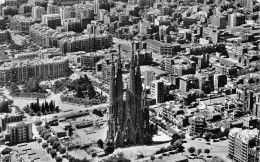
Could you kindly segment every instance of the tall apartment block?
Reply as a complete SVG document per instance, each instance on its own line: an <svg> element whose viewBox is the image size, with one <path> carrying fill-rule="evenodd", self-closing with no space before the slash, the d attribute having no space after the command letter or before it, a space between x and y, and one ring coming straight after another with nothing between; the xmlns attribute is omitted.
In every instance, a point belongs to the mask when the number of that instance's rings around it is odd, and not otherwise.
<svg viewBox="0 0 260 162"><path fill-rule="evenodd" d="M229 141L228 156L233 160L239 162L258 162L259 160L259 149L256 148L256 146L252 146L252 143L250 143L250 140L257 139L259 140L259 130L255 129L251 130L247 129L242 130L242 128L234 128L230 130L229 135ZM254 142L253 145L255 144Z"/></svg>
<svg viewBox="0 0 260 162"><path fill-rule="evenodd" d="M56 29L56 27L61 26L61 18L59 14L51 14L47 15L43 15L42 18L42 23L47 25L47 26L51 28Z"/></svg>
<svg viewBox="0 0 260 162"><path fill-rule="evenodd" d="M228 26L230 27L234 27L239 26L243 24L245 24L245 19L246 19L244 14L238 13L231 13L233 14L229 14L228 17Z"/></svg>
<svg viewBox="0 0 260 162"><path fill-rule="evenodd" d="M5 138L5 140L9 141L10 144L16 144L24 142L28 142L33 139L32 127L32 123L26 122L20 122L16 123L11 123L7 125L7 131L4 132Z"/></svg>
<svg viewBox="0 0 260 162"><path fill-rule="evenodd" d="M227 76L223 74L214 74L214 90L219 91L217 90L221 87L224 87L227 83Z"/></svg>
<svg viewBox="0 0 260 162"><path fill-rule="evenodd" d="M164 101L164 83L163 81L155 80L151 82L150 85L151 93L151 97L155 98L156 99L156 103L163 103Z"/></svg>
<svg viewBox="0 0 260 162"><path fill-rule="evenodd" d="M12 116L0 116L0 131L2 131L6 130L8 124L10 123L19 122L23 120L23 116L21 115L14 115Z"/></svg>
<svg viewBox="0 0 260 162"><path fill-rule="evenodd" d="M74 18L75 16L75 12L73 8L69 6L61 6L59 9L61 10L59 12L62 20L65 19Z"/></svg>
<svg viewBox="0 0 260 162"><path fill-rule="evenodd" d="M47 10L47 14L59 14L60 10L59 11L59 6L55 5L48 5Z"/></svg>
<svg viewBox="0 0 260 162"><path fill-rule="evenodd" d="M27 81L31 78L37 78L41 80L53 79L55 78L64 77L68 73L69 67L69 59L66 57L53 57L55 58L47 59L42 59L26 60L20 61L22 60L14 60L11 62L7 62L3 63L0 67L0 85L6 85L11 82L22 83L26 82Z"/></svg>
<svg viewBox="0 0 260 162"><path fill-rule="evenodd" d="M40 6L34 6L32 9L32 18L36 20L42 20L42 16L46 14L45 8Z"/></svg>
<svg viewBox="0 0 260 162"><path fill-rule="evenodd" d="M213 25L219 27L222 29L225 29L227 24L226 17L222 16L211 16L210 18L212 26Z"/></svg>
<svg viewBox="0 0 260 162"><path fill-rule="evenodd" d="M77 4L73 6L75 13L75 18L82 19L86 19L93 20L94 18L94 7L87 4L85 4L79 3L81 4Z"/></svg>
<svg viewBox="0 0 260 162"><path fill-rule="evenodd" d="M0 17L0 30L6 30L6 21L4 17Z"/></svg>
<svg viewBox="0 0 260 162"><path fill-rule="evenodd" d="M71 18L69 19L65 19L61 21L62 26L65 30L66 31L82 32L81 23L80 19L75 18Z"/></svg>
<svg viewBox="0 0 260 162"><path fill-rule="evenodd" d="M8 31L2 31L0 28L0 44L7 43L9 39L9 35Z"/></svg>
<svg viewBox="0 0 260 162"><path fill-rule="evenodd" d="M192 75L185 75L181 77L180 78L180 89L182 93L190 92L188 91L191 89L199 89L199 80L196 76Z"/></svg>
<svg viewBox="0 0 260 162"><path fill-rule="evenodd" d="M144 72L145 84L146 86L150 86L150 83L155 80L155 72L153 71L148 71L150 70Z"/></svg>

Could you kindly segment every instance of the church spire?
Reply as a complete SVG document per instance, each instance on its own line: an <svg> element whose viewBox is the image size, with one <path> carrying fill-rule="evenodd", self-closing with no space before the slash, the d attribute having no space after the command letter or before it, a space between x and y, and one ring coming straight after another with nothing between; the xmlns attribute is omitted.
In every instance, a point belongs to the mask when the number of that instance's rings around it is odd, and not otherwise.
<svg viewBox="0 0 260 162"><path fill-rule="evenodd" d="M130 75L130 79L129 82L130 80L130 85L129 90L133 93L131 94L135 95L136 85L135 87L136 82L135 84L136 79L134 78L136 78L135 75L135 64L134 49L134 43L132 43L132 53L131 62L131 66L129 74Z"/></svg>
<svg viewBox="0 0 260 162"><path fill-rule="evenodd" d="M119 51L118 56L118 64L121 68L122 67L121 58L121 44L119 44L118 47L118 53Z"/></svg>

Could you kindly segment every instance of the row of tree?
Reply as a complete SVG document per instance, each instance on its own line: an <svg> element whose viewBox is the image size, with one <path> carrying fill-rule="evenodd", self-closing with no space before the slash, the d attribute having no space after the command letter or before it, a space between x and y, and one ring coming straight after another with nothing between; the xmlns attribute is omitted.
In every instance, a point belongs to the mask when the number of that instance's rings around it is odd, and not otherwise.
<svg viewBox="0 0 260 162"><path fill-rule="evenodd" d="M50 114L56 112L60 112L59 106L55 106L55 102L51 100L50 102L47 102L46 99L44 103L43 101L41 105L39 102L39 98L37 98L37 102L33 102L29 104L31 105L26 104L28 105L23 108L23 110L27 113L31 115L35 114L35 113L40 116L42 114L47 115L45 114Z"/></svg>
<svg viewBox="0 0 260 162"><path fill-rule="evenodd" d="M96 105L101 103L105 103L107 99L107 97L105 96L99 96L98 99L89 99L91 100L84 98L80 98L69 96L62 95L61 97L61 101L68 102L72 103L79 104L87 106L92 105Z"/></svg>
<svg viewBox="0 0 260 162"><path fill-rule="evenodd" d="M189 153L193 154L196 150L195 147L192 147L188 148ZM209 154L210 153L210 149L206 149L208 148L204 149L204 153ZM202 154L202 149L198 149L197 152L198 156L201 152Z"/></svg>

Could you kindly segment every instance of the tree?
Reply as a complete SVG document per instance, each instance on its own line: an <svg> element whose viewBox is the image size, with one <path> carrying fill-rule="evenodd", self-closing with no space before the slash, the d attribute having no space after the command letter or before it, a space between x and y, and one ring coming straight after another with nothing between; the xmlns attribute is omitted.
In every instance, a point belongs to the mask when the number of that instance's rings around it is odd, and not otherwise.
<svg viewBox="0 0 260 162"><path fill-rule="evenodd" d="M53 145L53 149L57 149L60 145L61 144L57 141L54 141Z"/></svg>
<svg viewBox="0 0 260 162"><path fill-rule="evenodd" d="M226 128L224 131L224 136L228 137L230 129L231 128Z"/></svg>
<svg viewBox="0 0 260 162"><path fill-rule="evenodd" d="M51 100L50 104L49 105L49 109L52 113L54 111L55 105L53 101Z"/></svg>
<svg viewBox="0 0 260 162"><path fill-rule="evenodd" d="M202 151L203 150L199 149L197 150L198 154L199 155Z"/></svg>
<svg viewBox="0 0 260 162"><path fill-rule="evenodd" d="M56 162L62 162L62 158L58 156L56 156L55 160L56 158Z"/></svg>
<svg viewBox="0 0 260 162"><path fill-rule="evenodd" d="M204 152L204 153L209 154L210 152L210 150L209 149L205 149Z"/></svg>
<svg viewBox="0 0 260 162"><path fill-rule="evenodd" d="M44 103L45 107L46 112L49 112L49 105L47 101L45 99L45 105Z"/></svg>
<svg viewBox="0 0 260 162"><path fill-rule="evenodd" d="M176 132L174 132L172 136L171 144L173 145L175 141L181 138L180 134Z"/></svg>
<svg viewBox="0 0 260 162"><path fill-rule="evenodd" d="M96 90L95 92L94 88L92 84L87 87L88 89L87 90L87 94L89 98L90 99L91 99L95 98L96 94Z"/></svg>
<svg viewBox="0 0 260 162"><path fill-rule="evenodd" d="M42 139L41 138L37 138L37 142L40 143L42 142Z"/></svg>
<svg viewBox="0 0 260 162"><path fill-rule="evenodd" d="M47 140L51 135L52 134L48 133L44 135L44 140Z"/></svg>
<svg viewBox="0 0 260 162"><path fill-rule="evenodd" d="M44 130L40 133L39 133L41 137L44 137L45 133L46 134L50 132L48 130Z"/></svg>
<svg viewBox="0 0 260 162"><path fill-rule="evenodd" d="M57 156L57 152L53 149L49 151L53 159L54 158Z"/></svg>
<svg viewBox="0 0 260 162"><path fill-rule="evenodd" d="M205 140L208 141L210 140L211 135L208 133L206 133L205 136Z"/></svg>
<svg viewBox="0 0 260 162"><path fill-rule="evenodd" d="M103 144L104 144L102 140L103 139L99 139L97 142L98 146L101 148L103 148Z"/></svg>
<svg viewBox="0 0 260 162"><path fill-rule="evenodd" d="M53 150L53 148L49 147L46 149L47 153L50 153L51 150Z"/></svg>
<svg viewBox="0 0 260 162"><path fill-rule="evenodd" d="M35 120L35 125L38 126L42 124L42 121L38 120L36 122Z"/></svg>
<svg viewBox="0 0 260 162"><path fill-rule="evenodd" d="M114 146L112 141L107 141L104 148L105 154L110 154L114 152Z"/></svg>
<svg viewBox="0 0 260 162"><path fill-rule="evenodd" d="M190 154L191 152L191 154L195 152L195 148L194 147L190 147L188 150Z"/></svg>
<svg viewBox="0 0 260 162"><path fill-rule="evenodd" d="M182 142L180 140L176 140L173 145L175 148L179 148L182 147Z"/></svg>
<svg viewBox="0 0 260 162"><path fill-rule="evenodd" d="M76 92L75 96L79 98L84 98L84 93L82 91L80 87L78 87Z"/></svg>
<svg viewBox="0 0 260 162"><path fill-rule="evenodd" d="M151 161L154 161L155 160L155 156L153 155L151 155L150 158Z"/></svg>
<svg viewBox="0 0 260 162"><path fill-rule="evenodd" d="M249 139L248 143L248 147L251 148L255 147L256 145L256 138L253 138Z"/></svg>
<svg viewBox="0 0 260 162"><path fill-rule="evenodd" d="M46 142L42 143L43 150L44 149L48 147L48 144L49 143Z"/></svg>
<svg viewBox="0 0 260 162"><path fill-rule="evenodd" d="M62 154L66 153L66 148L64 147L60 147L59 150L60 153Z"/></svg>

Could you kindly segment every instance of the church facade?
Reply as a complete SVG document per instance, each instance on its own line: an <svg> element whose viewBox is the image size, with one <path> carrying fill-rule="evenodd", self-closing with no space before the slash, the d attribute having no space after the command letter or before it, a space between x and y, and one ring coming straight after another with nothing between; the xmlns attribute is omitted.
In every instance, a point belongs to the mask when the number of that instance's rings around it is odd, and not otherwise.
<svg viewBox="0 0 260 162"><path fill-rule="evenodd" d="M141 75L139 62L134 53L134 49L132 53L131 64L129 75L130 75L128 87L124 93L123 87L122 68L120 49L120 44L119 46L119 56L117 62L117 67L116 69L112 56L111 74L110 87L109 92L110 100L108 116L108 126L107 139L113 141L115 147L124 147L132 145L138 145L147 144L151 143L151 138L149 126L149 111L148 107L146 91L142 87Z"/></svg>

